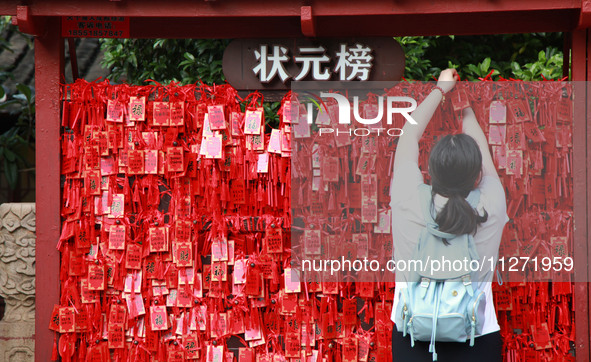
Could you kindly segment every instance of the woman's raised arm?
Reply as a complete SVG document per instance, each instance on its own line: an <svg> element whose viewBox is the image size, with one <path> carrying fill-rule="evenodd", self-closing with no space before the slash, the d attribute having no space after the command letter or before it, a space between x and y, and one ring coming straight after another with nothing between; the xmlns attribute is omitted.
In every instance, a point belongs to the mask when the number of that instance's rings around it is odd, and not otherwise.
<svg viewBox="0 0 591 362"><path fill-rule="evenodd" d="M472 137L478 145L482 156L482 176L492 176L498 178L497 170L493 162L493 160L489 150L489 146L486 137L479 124L471 107L467 107L462 112L462 132Z"/></svg>
<svg viewBox="0 0 591 362"><path fill-rule="evenodd" d="M441 102L443 96L442 91L447 94L455 85L456 81L459 77L455 69L445 69L440 75L436 86L411 115L417 124L406 123L403 128L403 133L399 140L396 151L396 155L394 165L394 174L404 160L411 160L417 162L419 153L418 143L422 136L435 111Z"/></svg>

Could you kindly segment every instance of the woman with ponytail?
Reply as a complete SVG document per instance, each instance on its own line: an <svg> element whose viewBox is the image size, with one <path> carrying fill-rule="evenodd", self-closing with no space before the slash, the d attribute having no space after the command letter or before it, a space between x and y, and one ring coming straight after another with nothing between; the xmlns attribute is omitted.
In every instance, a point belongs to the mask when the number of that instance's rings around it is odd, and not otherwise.
<svg viewBox="0 0 591 362"><path fill-rule="evenodd" d="M432 194L431 208L438 230L455 235L471 234L481 262L492 258L497 259L503 229L508 220L505 193L492 159L486 138L470 106L462 111L462 133L442 137L431 150L427 170L430 177ZM411 260L421 232L426 227L420 204L419 185L424 183L423 176L418 166L419 142L432 116L442 101L444 95L453 89L459 77L454 69L447 69L442 72L435 87L411 115L416 124L407 122L397 145L391 189L392 227L395 261ZM502 341L494 307L491 285L494 271L484 269L477 282L485 282L486 305L484 326L481 334L476 336L474 346L470 348L469 343L437 342L438 362L455 361L502 361ZM429 342L416 342L412 348L408 337L394 329L392 335L393 361L432 361L432 355L429 351ZM392 310L396 311L400 290L406 286L408 273L396 273L396 291ZM465 199L474 188L480 190L480 199L475 209ZM442 239L446 245L448 240Z"/></svg>

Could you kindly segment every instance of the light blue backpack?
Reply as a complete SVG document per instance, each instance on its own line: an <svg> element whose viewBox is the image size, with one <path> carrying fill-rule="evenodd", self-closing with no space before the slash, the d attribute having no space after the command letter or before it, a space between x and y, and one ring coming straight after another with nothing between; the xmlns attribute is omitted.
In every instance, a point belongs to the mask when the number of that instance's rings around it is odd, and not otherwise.
<svg viewBox="0 0 591 362"><path fill-rule="evenodd" d="M439 231L430 211L431 201L431 186L421 183L419 190L421 206L427 227L421 232L419 242L412 258L418 270L409 274L410 279L406 287L401 290L395 316L395 321L398 331L405 335L410 334L411 344L414 348L414 341L430 341L429 350L433 356L433 361L438 360L434 341L449 342L465 342L470 338L470 346L474 345L474 337L482 332L486 300L483 288L485 284L472 281L470 266L470 260L480 260L471 234L455 235ZM471 206L475 208L480 198L480 193L477 188L468 195L467 200ZM443 260L450 261L449 268L438 270L431 270L433 260ZM446 239L449 245L443 243L442 238ZM462 265L459 269L453 266L457 266Z"/></svg>

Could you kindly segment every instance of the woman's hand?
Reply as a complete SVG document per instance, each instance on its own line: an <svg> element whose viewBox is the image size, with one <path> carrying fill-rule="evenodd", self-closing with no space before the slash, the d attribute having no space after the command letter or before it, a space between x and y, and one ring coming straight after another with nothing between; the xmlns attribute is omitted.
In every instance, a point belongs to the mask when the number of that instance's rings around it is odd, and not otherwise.
<svg viewBox="0 0 591 362"><path fill-rule="evenodd" d="M456 81L460 78L456 70L457 69L449 68L442 71L437 82L437 86L442 88L445 93L447 93L453 89L456 83Z"/></svg>

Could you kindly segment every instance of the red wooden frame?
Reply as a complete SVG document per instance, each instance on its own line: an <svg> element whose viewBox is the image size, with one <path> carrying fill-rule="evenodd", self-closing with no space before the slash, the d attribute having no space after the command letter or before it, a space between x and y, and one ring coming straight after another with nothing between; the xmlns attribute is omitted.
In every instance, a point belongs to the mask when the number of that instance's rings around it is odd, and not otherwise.
<svg viewBox="0 0 591 362"><path fill-rule="evenodd" d="M36 328L36 361L47 361L52 351L53 335L48 328L50 313L59 296L59 255L55 247L60 232L59 83L63 78L64 42L60 35L60 16L130 16L130 36L140 38L226 38L249 37L351 36L439 35L451 34L460 35L552 31L570 32L565 48L572 50L572 81L588 81L591 77L591 32L591 0L505 0L445 1L420 0L406 1L376 0L371 2L347 0L285 1L261 0L180 0L165 2L159 0L127 1L85 0L27 1L28 6L19 6L23 0L3 0L0 4L0 15L14 15L21 30L37 36L35 43L37 167ZM582 82L577 88L574 113L574 193L576 272L586 275L591 281L589 233L591 195L588 182L591 178L591 130L588 125L591 114L591 90ZM589 283L575 283L576 333L576 361L590 361Z"/></svg>

